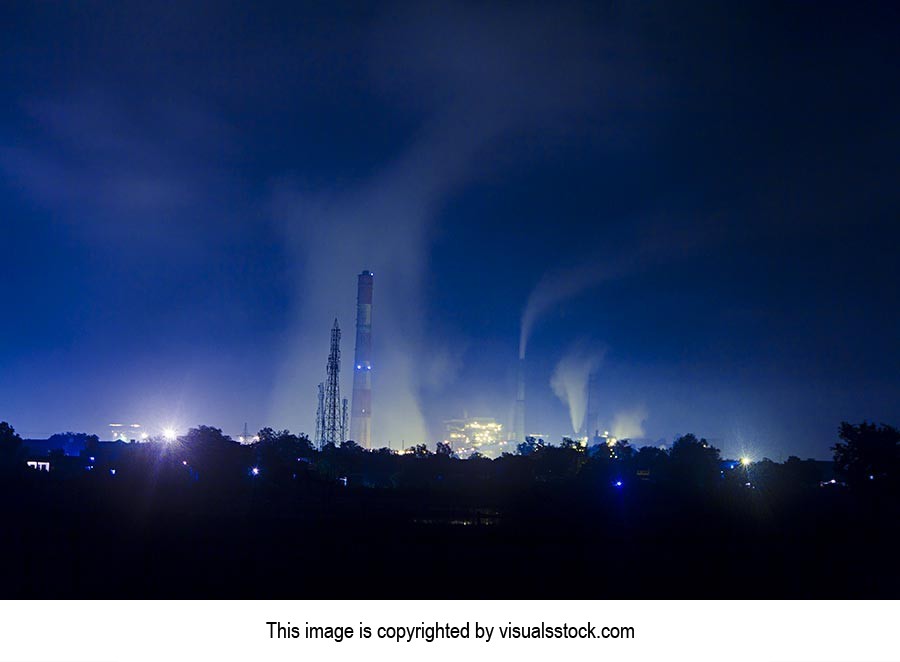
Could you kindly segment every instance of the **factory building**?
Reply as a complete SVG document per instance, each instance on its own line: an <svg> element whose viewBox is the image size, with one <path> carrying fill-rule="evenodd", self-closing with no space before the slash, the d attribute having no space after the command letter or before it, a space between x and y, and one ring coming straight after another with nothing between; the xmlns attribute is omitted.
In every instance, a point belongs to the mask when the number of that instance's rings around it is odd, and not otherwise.
<svg viewBox="0 0 900 662"><path fill-rule="evenodd" d="M445 442L449 444L456 455L461 458L466 458L477 452L486 457L493 458L498 457L504 452L515 452L515 445L506 440L503 433L503 426L492 418L463 418L445 421L446 429L446 435Z"/></svg>

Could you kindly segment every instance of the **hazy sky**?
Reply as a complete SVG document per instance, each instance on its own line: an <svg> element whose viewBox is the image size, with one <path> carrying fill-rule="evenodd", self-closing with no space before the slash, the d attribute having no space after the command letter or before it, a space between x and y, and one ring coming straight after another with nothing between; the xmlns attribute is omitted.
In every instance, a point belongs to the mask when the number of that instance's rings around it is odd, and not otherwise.
<svg viewBox="0 0 900 662"><path fill-rule="evenodd" d="M586 364L595 368L598 424L655 442L689 430L711 439L730 455L827 457L840 420L900 423L900 185L899 6L857 3L713 4L678 8L669 3L351 4L10 2L0 6L0 304L0 417L31 438L69 429L103 433L109 421L140 422L150 429L206 423L236 435L245 424L313 432L316 384L324 378L331 321L337 315L344 330L344 394L350 394L356 276L363 268L375 271L374 427L378 444L440 439L443 420L468 413L510 422L522 323L528 302L528 430L557 437L571 432Z"/></svg>

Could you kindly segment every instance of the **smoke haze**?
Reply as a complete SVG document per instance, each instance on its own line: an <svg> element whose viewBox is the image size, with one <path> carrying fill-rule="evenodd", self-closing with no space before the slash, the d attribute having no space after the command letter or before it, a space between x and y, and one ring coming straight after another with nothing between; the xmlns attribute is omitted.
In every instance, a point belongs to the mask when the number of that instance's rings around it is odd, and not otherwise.
<svg viewBox="0 0 900 662"><path fill-rule="evenodd" d="M595 372L602 362L605 351L589 347L586 341L578 341L570 348L557 364L553 373L550 384L554 393L562 402L568 406L572 430L576 434L580 431L586 412L588 396L588 386L590 375Z"/></svg>
<svg viewBox="0 0 900 662"><path fill-rule="evenodd" d="M641 405L630 409L617 412L614 416L611 431L612 436L618 439L641 439L645 437L645 432L643 424L648 417L647 408Z"/></svg>
<svg viewBox="0 0 900 662"><path fill-rule="evenodd" d="M293 326L285 351L287 359L274 391L271 419L297 421L310 428L314 410L297 412L298 402L313 403L316 384L323 379L329 323L336 314L344 331L343 366L352 354L356 273L365 268L375 272L373 315L373 435L377 445L428 438L420 400L421 390L432 382L434 348L425 341L422 319L426 310L422 290L427 277L430 237L437 213L453 191L485 170L478 158L489 144L508 134L525 131L561 130L561 120L584 108L597 90L575 84L581 78L588 79L588 43L574 15L547 21L543 12L462 9L436 6L423 10L405 10L382 23L371 45L371 77L387 94L407 102L425 117L408 146L386 167L348 188L326 192L287 179L276 186L274 207L295 264ZM543 56L539 64L531 55L537 34ZM342 394L349 394L349 371L342 370ZM555 73L561 66L572 74L563 82ZM466 35L467 54L457 48ZM436 94L441 104L432 109Z"/></svg>

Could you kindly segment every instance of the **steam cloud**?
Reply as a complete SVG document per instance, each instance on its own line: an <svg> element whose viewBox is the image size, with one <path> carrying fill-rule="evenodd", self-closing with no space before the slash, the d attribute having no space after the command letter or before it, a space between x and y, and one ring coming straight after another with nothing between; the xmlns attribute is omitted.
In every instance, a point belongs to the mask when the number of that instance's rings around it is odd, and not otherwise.
<svg viewBox="0 0 900 662"><path fill-rule="evenodd" d="M701 238L667 227L656 218L632 219L632 225L641 227L639 242L626 246L620 246L614 257L598 254L593 256L590 261L577 266L551 270L544 274L530 294L522 315L519 348L519 358L524 358L530 338L538 321L563 302L579 296L605 283L670 260L689 255L704 243L710 243L716 235L717 230L713 229Z"/></svg>
<svg viewBox="0 0 900 662"><path fill-rule="evenodd" d="M550 382L553 391L560 400L568 406L573 432L577 434L580 430L586 412L588 396L588 386L590 375L598 369L602 362L605 350L589 348L584 341L579 341L572 346L557 364Z"/></svg>
<svg viewBox="0 0 900 662"><path fill-rule="evenodd" d="M596 286L614 275L610 269L594 265L587 265L575 268L562 269L545 274L531 293L529 297L522 317L519 348L519 357L524 359L529 338L537 321L549 311L564 301L579 295Z"/></svg>
<svg viewBox="0 0 900 662"><path fill-rule="evenodd" d="M294 182L282 182L274 197L275 214L279 218L295 267L294 324L285 348L287 360L274 392L271 418L313 428L315 384L323 378L330 320L337 315L344 331L344 366L352 355L356 274L366 267L375 273L373 328L373 427L376 444L422 441L428 438L419 398L428 381L434 348L427 345L422 321L427 311L422 289L427 277L429 239L435 216L448 197L483 170L485 148L507 134L571 128L573 117L594 103L596 72L590 65L595 44L586 37L578 16L529 10L473 9L437 5L394 12L377 30L370 59L372 77L390 102L417 110L425 119L407 146L390 164L349 190L308 190ZM343 370L342 393L349 394L349 371ZM570 73L563 81L557 74L561 69Z"/></svg>
<svg viewBox="0 0 900 662"><path fill-rule="evenodd" d="M645 407L641 405L628 410L623 410L614 415L611 434L618 439L638 439L645 437L645 431L643 425L644 421L648 418L648 413Z"/></svg>

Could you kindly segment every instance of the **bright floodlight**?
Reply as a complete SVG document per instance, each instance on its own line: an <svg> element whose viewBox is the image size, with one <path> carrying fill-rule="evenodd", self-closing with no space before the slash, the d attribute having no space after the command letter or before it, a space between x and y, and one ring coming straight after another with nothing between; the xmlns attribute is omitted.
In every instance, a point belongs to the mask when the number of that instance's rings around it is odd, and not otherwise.
<svg viewBox="0 0 900 662"><path fill-rule="evenodd" d="M163 430L163 436L166 441L174 441L177 437L177 431L173 428L170 427Z"/></svg>
<svg viewBox="0 0 900 662"><path fill-rule="evenodd" d="M745 456L740 458L740 461L742 465L746 467L750 465L751 463L751 459Z"/></svg>

